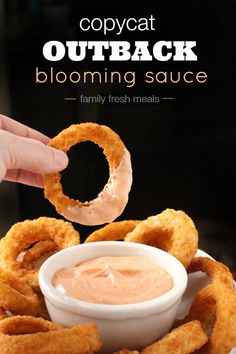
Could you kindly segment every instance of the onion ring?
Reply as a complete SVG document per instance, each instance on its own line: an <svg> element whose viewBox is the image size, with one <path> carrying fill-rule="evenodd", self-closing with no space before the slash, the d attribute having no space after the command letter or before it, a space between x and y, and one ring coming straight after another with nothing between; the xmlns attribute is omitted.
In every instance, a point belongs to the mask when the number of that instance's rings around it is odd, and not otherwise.
<svg viewBox="0 0 236 354"><path fill-rule="evenodd" d="M7 316L6 311L2 308L0 308L0 320L6 318Z"/></svg>
<svg viewBox="0 0 236 354"><path fill-rule="evenodd" d="M95 231L88 236L84 243L95 242L99 241L122 240L126 237L127 233L128 233L134 230L136 226L140 223L140 221L132 220L123 220L125 221L120 221L111 223Z"/></svg>
<svg viewBox="0 0 236 354"><path fill-rule="evenodd" d="M23 315L41 316L47 318L49 317L45 306L38 297L32 290L29 286L23 283L22 281L6 270L0 269L0 300L1 318L7 317L6 311L10 311L12 314Z"/></svg>
<svg viewBox="0 0 236 354"><path fill-rule="evenodd" d="M57 249L62 249L76 245L80 243L79 233L74 229L71 223L58 219L45 217L41 217L34 220L27 220L15 224L0 241L0 263L3 268L8 270L32 287L34 291L39 291L38 276L38 269L24 269L17 260L18 255L29 248L33 244L38 241L50 240L54 242Z"/></svg>
<svg viewBox="0 0 236 354"><path fill-rule="evenodd" d="M205 272L210 278L212 282L216 282L218 285L220 282L220 285L224 284L229 288L233 290L234 288L234 284L233 277L227 266L221 263L207 257L195 257L188 268L188 273L199 271Z"/></svg>
<svg viewBox="0 0 236 354"><path fill-rule="evenodd" d="M115 354L139 354L139 351L134 350L136 351L131 351L127 349L124 349L117 352L112 353Z"/></svg>
<svg viewBox="0 0 236 354"><path fill-rule="evenodd" d="M86 225L97 225L111 222L119 216L123 211L128 201L128 196L132 182L132 172L130 159L130 155L128 151L119 136L112 130L106 126L93 123L74 124L61 132L50 141L48 145L66 152L74 145L86 141L91 141L101 147L107 159L109 166L110 177L102 192L100 192L97 198L91 201L83 203L78 200L71 199L64 194L60 181L61 177L60 173L44 174L44 189L45 197L55 206L58 213L71 221Z"/></svg>
<svg viewBox="0 0 236 354"><path fill-rule="evenodd" d="M0 342L1 354L17 354L21 353L28 354L36 353L38 354L53 353L68 354L93 353L98 351L101 346L101 341L95 324L89 323L84 324L70 328L65 328L57 324L41 319L28 316L17 316L5 319L0 321Z"/></svg>
<svg viewBox="0 0 236 354"><path fill-rule="evenodd" d="M207 342L208 338L206 334L202 328L200 321L191 321L173 330L165 336L160 340L142 350L141 353L144 354L162 354L166 353L171 354L187 354L191 353L200 348Z"/></svg>
<svg viewBox="0 0 236 354"><path fill-rule="evenodd" d="M195 259L194 259L189 271L204 271L209 275L212 281L209 285L199 291L196 296L191 306L189 313L184 320L184 322L198 319L209 336L209 340L199 353L206 354L213 354L217 353L224 354L228 354L232 348L236 346L236 331L235 327L236 319L236 295L232 281L232 277L227 267L220 263L210 259L202 257Z"/></svg>
<svg viewBox="0 0 236 354"><path fill-rule="evenodd" d="M187 269L196 252L198 247L198 233L191 218L182 211L176 211L172 209L167 209L158 215L149 217L145 220L139 223L133 231L127 234L124 241L148 244L163 249L178 259Z"/></svg>
<svg viewBox="0 0 236 354"><path fill-rule="evenodd" d="M189 322L173 330L167 334L161 339L147 347L143 349L140 354L187 354L194 352L200 348L207 342L208 338L202 327L200 322L196 320L196 321ZM131 351L124 349L113 354L138 354L138 351Z"/></svg>
<svg viewBox="0 0 236 354"><path fill-rule="evenodd" d="M34 244L31 248L26 251L21 262L21 267L27 269L31 269L36 267L43 262L44 259L49 257L49 256L57 251L57 249L54 241L50 240L46 240L44 241L40 241Z"/></svg>

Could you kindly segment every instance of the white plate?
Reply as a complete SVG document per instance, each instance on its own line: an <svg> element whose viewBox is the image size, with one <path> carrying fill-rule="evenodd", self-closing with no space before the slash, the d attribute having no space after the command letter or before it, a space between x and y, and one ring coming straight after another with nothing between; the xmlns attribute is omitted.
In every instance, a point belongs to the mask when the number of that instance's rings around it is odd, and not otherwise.
<svg viewBox="0 0 236 354"><path fill-rule="evenodd" d="M183 297L179 310L177 314L177 319L180 319L185 317L186 316L193 301L197 292L204 287L209 283L209 279L207 275L204 273L200 272L196 272L194 273L189 275L189 278L187 288ZM201 250L198 250L196 256L208 257L213 258L208 255L208 254ZM236 354L236 347L232 349L232 351L228 354Z"/></svg>

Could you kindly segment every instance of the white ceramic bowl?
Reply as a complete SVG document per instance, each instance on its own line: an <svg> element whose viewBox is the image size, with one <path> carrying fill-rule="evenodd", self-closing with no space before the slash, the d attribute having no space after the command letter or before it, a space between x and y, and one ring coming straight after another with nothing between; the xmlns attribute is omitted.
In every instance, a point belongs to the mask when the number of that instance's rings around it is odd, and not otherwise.
<svg viewBox="0 0 236 354"><path fill-rule="evenodd" d="M53 255L44 262L39 272L39 281L40 287L44 295L47 307L52 321L56 322L68 327L85 322L96 322L103 342L102 353L111 353L116 350L124 348L134 349L138 349L151 343L168 332L174 321L183 294L187 285L187 274L185 269L181 263L175 258L169 254L159 249L149 246L137 243L113 241L106 241L83 244L65 249ZM56 271L62 268L72 267L83 261L101 256L143 256L149 258L157 264L161 266L172 276L174 284L172 289L162 296L146 301L132 304L116 305L97 304L81 301L63 294L58 291L52 286L51 281Z"/></svg>

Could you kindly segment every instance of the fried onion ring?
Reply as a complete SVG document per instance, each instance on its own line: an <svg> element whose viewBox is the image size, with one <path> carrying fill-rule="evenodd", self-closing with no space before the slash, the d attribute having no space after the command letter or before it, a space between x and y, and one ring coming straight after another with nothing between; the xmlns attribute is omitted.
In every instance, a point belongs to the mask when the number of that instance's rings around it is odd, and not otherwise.
<svg viewBox="0 0 236 354"><path fill-rule="evenodd" d="M158 215L149 217L145 220L139 223L135 229L126 236L124 241L142 243L151 245L162 249L175 257L187 268L196 253L198 245L198 233L191 218L182 211L176 211L172 209L167 209Z"/></svg>
<svg viewBox="0 0 236 354"><path fill-rule="evenodd" d="M190 273L198 271L205 272L210 278L212 282L215 282L220 285L224 284L225 285L229 288L233 290L234 288L234 284L233 277L228 267L221 263L207 257L195 257L188 268L188 273Z"/></svg>
<svg viewBox="0 0 236 354"><path fill-rule="evenodd" d="M131 220L123 220L125 221L120 221L111 223L95 231L88 236L84 243L94 242L99 241L123 240L129 232L133 231L135 228L140 222L141 221Z"/></svg>
<svg viewBox="0 0 236 354"><path fill-rule="evenodd" d="M139 354L139 352L137 351L131 351L127 349L124 349L117 352L112 353L114 354Z"/></svg>
<svg viewBox="0 0 236 354"><path fill-rule="evenodd" d="M212 282L207 286L198 292L191 306L189 313L184 320L184 322L198 319L209 336L209 340L203 348L198 352L204 354L214 354L218 353L223 354L228 354L232 348L236 346L236 333L235 329L236 317L236 294L232 284L232 277L227 267L215 261L207 258L201 257L193 260L193 263L190 267L190 271L205 271L211 278Z"/></svg>
<svg viewBox="0 0 236 354"><path fill-rule="evenodd" d="M0 320L6 318L7 316L6 311L2 308L0 308Z"/></svg>
<svg viewBox="0 0 236 354"><path fill-rule="evenodd" d="M31 269L36 267L40 264L42 264L44 259L49 257L49 256L57 251L57 248L55 242L51 240L43 240L45 241L40 241L34 244L31 248L26 251L21 262L21 267L27 269Z"/></svg>
<svg viewBox="0 0 236 354"><path fill-rule="evenodd" d="M60 173L55 173L44 175L44 179L45 197L55 206L58 213L71 221L86 225L98 225L111 222L119 216L123 212L128 200L128 196L132 182L132 172L130 159L130 155L128 151L119 136L112 130L106 126L93 123L74 124L61 132L49 142L49 146L59 149L66 152L74 145L86 141L91 141L101 147L107 159L109 166L110 177L102 192L100 192L97 198L91 201L84 203L78 200L71 199L63 193L62 186L60 182L61 177Z"/></svg>
<svg viewBox="0 0 236 354"><path fill-rule="evenodd" d="M47 318L49 317L46 308L42 302L29 286L25 284L22 281L6 270L0 269L0 298L1 318L7 317L6 311L10 311L12 314L19 315L27 315L38 316Z"/></svg>
<svg viewBox="0 0 236 354"><path fill-rule="evenodd" d="M200 321L193 321L185 324L173 330L161 339L147 347L143 349L140 354L186 354L192 353L199 349L206 343L208 339L207 335L202 328ZM136 354L140 353L136 351L131 351L124 349L113 354Z"/></svg>
<svg viewBox="0 0 236 354"><path fill-rule="evenodd" d="M70 328L65 328L57 324L41 319L28 316L16 316L10 318L4 319L0 321L0 347L1 354L35 353L39 354L52 353L68 354L93 353L98 351L101 346L101 341L95 324L91 323L87 323Z"/></svg>
<svg viewBox="0 0 236 354"><path fill-rule="evenodd" d="M142 350L141 353L144 354L187 354L191 353L200 348L206 343L208 339L207 335L202 328L200 321L191 321L173 330L165 336L160 340Z"/></svg>
<svg viewBox="0 0 236 354"><path fill-rule="evenodd" d="M50 240L54 242L57 249L62 249L76 245L80 243L79 233L74 229L71 223L58 219L45 217L41 217L34 220L27 220L15 224L0 241L0 263L3 268L8 270L32 287L34 291L39 291L38 278L38 268L30 269L24 269L21 264L17 259L18 255L29 248L33 244L38 241Z"/></svg>

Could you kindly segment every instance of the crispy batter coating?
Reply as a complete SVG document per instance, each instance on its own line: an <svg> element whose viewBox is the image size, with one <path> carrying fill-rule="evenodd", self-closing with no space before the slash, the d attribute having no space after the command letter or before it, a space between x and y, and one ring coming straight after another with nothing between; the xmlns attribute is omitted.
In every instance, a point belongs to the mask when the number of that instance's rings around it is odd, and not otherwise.
<svg viewBox="0 0 236 354"><path fill-rule="evenodd" d="M52 139L51 140L48 145L66 152L75 144L87 141L91 141L100 146L103 150L108 162L109 166L112 171L117 168L123 155L123 151L125 147L123 143L118 134L115 133L112 129L107 126L89 122L89 123L74 124L60 132L57 136Z"/></svg>
<svg viewBox="0 0 236 354"><path fill-rule="evenodd" d="M207 342L208 338L201 326L201 323L198 321L193 321L185 324L173 330L165 336L160 340L142 350L141 353L144 354L187 354L191 353L200 348Z"/></svg>
<svg viewBox="0 0 236 354"><path fill-rule="evenodd" d="M125 221L120 221L111 223L95 231L89 235L85 241L85 243L100 241L106 241L123 240L129 232L133 231L135 228L140 222L141 221L133 220L123 220Z"/></svg>
<svg viewBox="0 0 236 354"><path fill-rule="evenodd" d="M53 354L69 354L92 353L97 352L101 346L101 341L95 324L91 323L87 323L70 328L65 328L57 324L41 319L28 316L14 316L0 321L0 350L1 354L21 354L19 353L30 354L35 353L40 354L44 354L48 353Z"/></svg>
<svg viewBox="0 0 236 354"><path fill-rule="evenodd" d="M74 229L71 223L58 219L45 217L41 217L34 220L27 220L15 224L0 241L0 263L3 269L7 269L13 273L23 281L30 285L35 291L39 291L38 278L38 268L30 269L26 269L22 267L21 263L17 261L17 258L20 253L26 250L33 244L38 241L50 240L54 242L58 250L76 245L80 243L79 233Z"/></svg>
<svg viewBox="0 0 236 354"><path fill-rule="evenodd" d="M112 353L114 354L139 354L139 352L137 351L131 351L127 349L124 349L117 352Z"/></svg>
<svg viewBox="0 0 236 354"><path fill-rule="evenodd" d="M2 321L0 321L0 335L4 334L9 336L16 335L30 334L40 332L46 332L55 330L59 330L63 328L63 326L41 318L37 318L32 316L14 316Z"/></svg>
<svg viewBox="0 0 236 354"><path fill-rule="evenodd" d="M46 257L48 258L49 256L57 251L58 251L57 247L54 241L50 240L43 240L45 241L40 241L35 243L31 248L26 251L21 262L21 267L27 269L31 269L35 268L36 265L37 267L37 263L40 262Z"/></svg>
<svg viewBox="0 0 236 354"><path fill-rule="evenodd" d="M183 321L188 321L198 319L209 336L209 339L205 346L198 352L202 354L228 354L236 345L236 295L232 281L232 276L226 266L208 258L200 257L195 260L195 258L189 269L191 271L204 271L209 275L212 281L209 285L199 291L196 296L191 307L188 315Z"/></svg>
<svg viewBox="0 0 236 354"><path fill-rule="evenodd" d="M195 257L188 268L188 273L199 271L205 272L210 278L212 282L219 282L224 284L228 287L234 290L234 286L233 277L228 267L221 263L207 257Z"/></svg>
<svg viewBox="0 0 236 354"><path fill-rule="evenodd" d="M6 311L2 308L0 308L0 320L6 318L7 316Z"/></svg>
<svg viewBox="0 0 236 354"><path fill-rule="evenodd" d="M167 209L158 215L149 217L145 220L139 223L135 229L126 235L125 241L143 243L158 247L168 252L179 260L187 269L196 252L198 247L198 233L191 218L182 211L176 211L172 209Z"/></svg>
<svg viewBox="0 0 236 354"><path fill-rule="evenodd" d="M14 225L0 242L0 263L6 269L0 269L0 354L7 354L46 354L93 354L101 349L101 341L95 324L89 323L69 328L32 316L48 316L42 295L35 280L37 273L32 264L44 255L79 243L79 234L75 231L70 223L55 219L43 217L35 220L28 220ZM191 220L184 212L167 209L161 214L151 217L144 221L129 220L112 223L94 232L87 238L86 242L92 242L106 240L121 240L146 243L162 248L176 257L187 267L188 273L199 271L205 272L210 278L211 283L198 292L188 314L185 319L178 322L180 325L159 340L140 351L124 349L113 354L186 354L190 353L209 354L228 354L236 344L236 294L234 288L233 278L228 268L221 263L205 257L192 258L197 247L198 237L197 232ZM26 250L23 261L19 263L16 258ZM36 295L28 284L40 293ZM14 316L8 318L8 311Z"/></svg>
<svg viewBox="0 0 236 354"><path fill-rule="evenodd" d="M189 354L194 352L201 347L206 343L208 339L207 335L202 328L201 323L197 321L192 321L182 325L179 327L173 330L162 338L149 346L145 348L141 352L135 351L131 351L124 349L113 354L176 354Z"/></svg>
<svg viewBox="0 0 236 354"><path fill-rule="evenodd" d="M66 152L74 145L86 141L91 141L98 145L102 148L108 162L110 175L118 167L124 154L125 146L119 136L113 130L106 126L93 123L83 123L79 124L75 124L62 131L50 141L48 145ZM61 215L63 215L65 210L84 207L88 207L89 202L82 203L78 200L71 199L63 193L63 189L60 181L61 177L61 173L44 174L44 192L45 196L56 208L57 212ZM79 219L77 222L81 222Z"/></svg>
<svg viewBox="0 0 236 354"><path fill-rule="evenodd" d="M34 293L30 287L12 274L6 270L0 269L0 298L1 318L7 317L6 311L9 311L13 314L18 315L27 315L38 316L42 317L49 318L46 308L40 298Z"/></svg>

